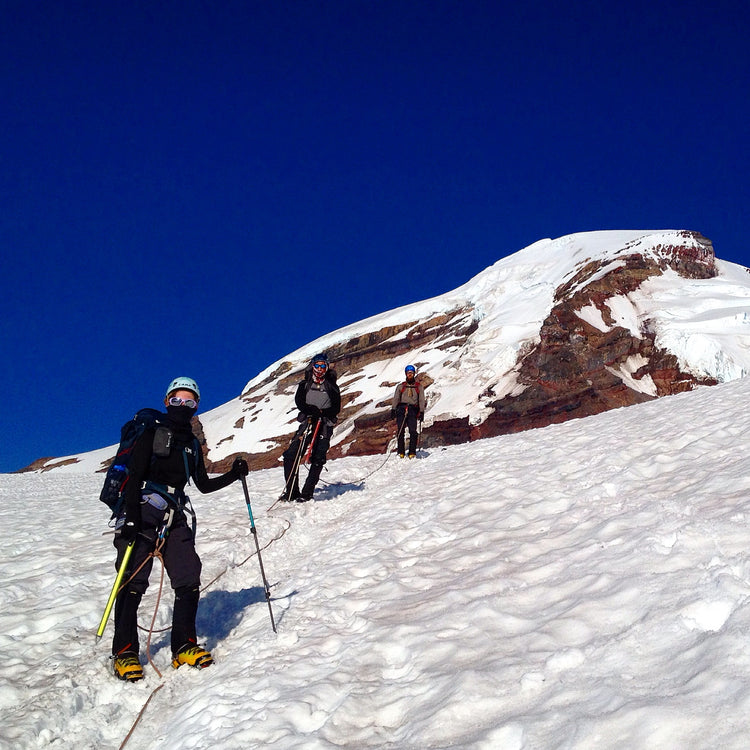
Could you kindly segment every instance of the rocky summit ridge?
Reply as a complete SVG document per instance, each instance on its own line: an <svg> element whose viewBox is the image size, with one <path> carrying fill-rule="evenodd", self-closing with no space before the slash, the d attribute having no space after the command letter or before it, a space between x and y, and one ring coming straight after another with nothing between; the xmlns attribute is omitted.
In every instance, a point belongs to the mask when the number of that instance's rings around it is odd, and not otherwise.
<svg viewBox="0 0 750 750"><path fill-rule="evenodd" d="M716 259L711 241L692 230L586 232L538 242L498 261L456 290L365 319L324 336L281 359L250 380L237 398L198 417L196 424L210 471L224 471L238 454L246 455L253 469L275 466L297 424L293 393L311 356L326 350L336 370L342 394L342 409L328 458L384 452L396 429L389 417L390 401L407 363L417 366L428 401L420 445L428 448L536 428L744 376L750 369L750 273L743 267ZM61 462L47 460L34 468L49 469Z"/></svg>

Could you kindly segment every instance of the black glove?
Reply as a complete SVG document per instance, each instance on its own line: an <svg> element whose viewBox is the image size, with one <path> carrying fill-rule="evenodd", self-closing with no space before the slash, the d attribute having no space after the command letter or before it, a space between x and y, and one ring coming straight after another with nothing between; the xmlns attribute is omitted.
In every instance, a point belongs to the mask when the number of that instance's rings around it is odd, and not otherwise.
<svg viewBox="0 0 750 750"><path fill-rule="evenodd" d="M124 524L120 529L120 538L129 544L136 539L141 527L141 519L140 508L137 506L133 508L126 508Z"/></svg>
<svg viewBox="0 0 750 750"><path fill-rule="evenodd" d="M246 460L241 457L237 457L234 461L232 465L232 473L238 478L247 476L249 472L249 468Z"/></svg>
<svg viewBox="0 0 750 750"><path fill-rule="evenodd" d="M313 405L309 405L307 412L309 417L315 418L319 418L321 415L321 411L319 407Z"/></svg>
<svg viewBox="0 0 750 750"><path fill-rule="evenodd" d="M395 419L396 417L396 412L395 408L392 408L390 411L390 417L391 419Z"/></svg>
<svg viewBox="0 0 750 750"><path fill-rule="evenodd" d="M421 412L418 412L417 418L419 422L422 422L424 418L424 413L420 411Z"/></svg>

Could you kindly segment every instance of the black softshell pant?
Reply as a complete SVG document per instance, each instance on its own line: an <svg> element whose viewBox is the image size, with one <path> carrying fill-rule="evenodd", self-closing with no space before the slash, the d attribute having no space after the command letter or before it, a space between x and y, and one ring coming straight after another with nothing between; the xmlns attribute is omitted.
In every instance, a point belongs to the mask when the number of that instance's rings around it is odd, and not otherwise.
<svg viewBox="0 0 750 750"><path fill-rule="evenodd" d="M409 432L409 453L415 455L418 437L417 428L418 407L415 405L400 403L396 408L396 417L398 433L397 442L397 451L400 455L405 453L405 435L407 427Z"/></svg>
<svg viewBox="0 0 750 750"><path fill-rule="evenodd" d="M311 497L318 482L324 465L326 461L326 455L329 448L333 428L323 419L320 424L311 452L309 472L304 483L301 494L299 488L299 469L315 433L317 422L313 420L310 431L304 436L308 426L306 422L301 425L295 434L288 448L283 454L285 485L288 489L290 499L301 495ZM290 477L297 463L297 470L290 486Z"/></svg>
<svg viewBox="0 0 750 750"><path fill-rule="evenodd" d="M199 599L201 563L195 549L193 533L187 522L184 512L180 509L175 515L161 552L165 568L175 595L171 634L171 646L174 654L189 641L196 642L196 627L195 623ZM154 559L149 556L155 548L158 531L164 520L165 512L145 502L141 507L141 531L137 537L124 579L125 580L146 560L143 566L134 577L122 590L116 600L114 610L115 633L113 638L112 653L117 654L121 651L139 652L139 643L137 619L140 601L148 586ZM127 545L116 532L114 543L117 550L116 567L118 571Z"/></svg>

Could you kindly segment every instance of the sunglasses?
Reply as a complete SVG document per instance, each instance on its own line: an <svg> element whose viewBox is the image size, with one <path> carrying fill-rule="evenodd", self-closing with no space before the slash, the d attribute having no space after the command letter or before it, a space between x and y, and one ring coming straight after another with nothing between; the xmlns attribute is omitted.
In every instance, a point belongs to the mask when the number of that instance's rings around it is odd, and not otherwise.
<svg viewBox="0 0 750 750"><path fill-rule="evenodd" d="M191 409L197 408L197 401L193 399L183 399L179 397L173 396L168 399L168 404L171 406L179 406L184 405Z"/></svg>
<svg viewBox="0 0 750 750"><path fill-rule="evenodd" d="M328 365L324 363L317 363L313 364L313 369L322 370L323 370L327 369Z"/></svg>

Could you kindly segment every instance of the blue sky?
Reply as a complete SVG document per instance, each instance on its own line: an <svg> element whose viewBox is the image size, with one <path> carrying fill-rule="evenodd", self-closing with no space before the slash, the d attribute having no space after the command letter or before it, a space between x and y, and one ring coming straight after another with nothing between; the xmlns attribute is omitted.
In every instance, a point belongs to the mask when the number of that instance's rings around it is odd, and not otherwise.
<svg viewBox="0 0 750 750"><path fill-rule="evenodd" d="M750 63L747 43L749 10L743 2L522 2L367 0L205 2L43 2L8 0L0 5L0 80L4 110L0 157L0 300L4 402L0 415L0 471L15 470L42 456L69 455L116 442L121 423L141 406L157 406L170 379L183 373L199 380L205 411L238 395L246 382L272 362L318 336L367 316L452 290L495 261L539 239L587 230L686 228L708 235L720 258L750 266L747 232Z"/></svg>

